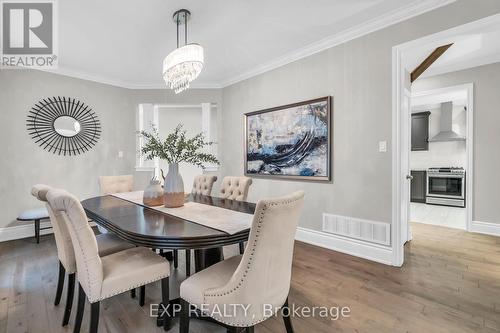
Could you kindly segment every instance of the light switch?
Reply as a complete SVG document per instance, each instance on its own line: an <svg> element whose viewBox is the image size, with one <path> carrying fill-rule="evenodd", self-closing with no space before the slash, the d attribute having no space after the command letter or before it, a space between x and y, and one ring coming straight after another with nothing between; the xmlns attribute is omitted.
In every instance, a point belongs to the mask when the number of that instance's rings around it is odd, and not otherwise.
<svg viewBox="0 0 500 333"><path fill-rule="evenodd" d="M123 158L124 154L123 151L119 151L118 153L118 157L121 158Z"/></svg>
<svg viewBox="0 0 500 333"><path fill-rule="evenodd" d="M387 141L379 141L379 152L387 152Z"/></svg>

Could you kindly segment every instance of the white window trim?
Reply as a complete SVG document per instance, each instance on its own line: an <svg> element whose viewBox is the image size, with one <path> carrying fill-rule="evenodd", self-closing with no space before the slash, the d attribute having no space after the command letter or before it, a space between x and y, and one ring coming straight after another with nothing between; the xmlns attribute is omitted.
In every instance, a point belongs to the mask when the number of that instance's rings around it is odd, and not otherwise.
<svg viewBox="0 0 500 333"><path fill-rule="evenodd" d="M143 138L139 135L140 131L149 129L145 127L144 120L144 106L152 106L153 114L153 119L152 123L158 130L159 126L159 108L183 108L200 109L202 118L202 131L207 141L213 141L214 145L206 148L206 151L213 154L218 158L217 144L218 146L217 133L213 133L210 128L211 120L211 112L214 108L217 112L217 116L220 110L217 103L185 104L157 104L143 103L138 106L136 129L138 137L136 141L136 171L155 172L155 176L159 176L159 158L154 160L154 165L146 165L147 161L139 157L138 155L143 143ZM205 172L215 172L219 170L219 166L214 164L209 164L204 169ZM218 119L216 119L217 123L218 125ZM219 127L217 125L217 132Z"/></svg>
<svg viewBox="0 0 500 333"><path fill-rule="evenodd" d="M157 158L152 161L147 161L142 157L140 152L144 143L144 139L140 133L142 130L147 130L151 127L144 124L145 115L144 117L144 112L146 112L145 107L148 106L148 110L152 111L151 124L157 128L159 123L158 110L157 105L147 104L139 104L137 112L136 125L136 165L135 170L145 172L156 172L157 167L159 166L159 162Z"/></svg>

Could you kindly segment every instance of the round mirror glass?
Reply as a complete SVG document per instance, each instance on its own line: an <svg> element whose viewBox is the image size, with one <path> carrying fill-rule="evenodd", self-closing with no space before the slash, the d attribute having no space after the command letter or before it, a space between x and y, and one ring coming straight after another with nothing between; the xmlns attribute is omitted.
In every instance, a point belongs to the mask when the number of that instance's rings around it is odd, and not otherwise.
<svg viewBox="0 0 500 333"><path fill-rule="evenodd" d="M81 126L79 122L74 118L69 116L60 116L55 120L53 125L56 132L61 135L65 137L71 137L76 135L80 132L81 128Z"/></svg>

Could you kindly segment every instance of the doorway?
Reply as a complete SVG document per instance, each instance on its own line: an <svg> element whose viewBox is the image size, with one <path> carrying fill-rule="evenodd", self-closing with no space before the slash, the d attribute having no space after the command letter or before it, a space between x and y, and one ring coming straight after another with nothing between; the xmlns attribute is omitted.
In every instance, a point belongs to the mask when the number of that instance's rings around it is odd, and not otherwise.
<svg viewBox="0 0 500 333"><path fill-rule="evenodd" d="M419 39L393 47L393 149L392 153L393 163L393 180L392 184L393 196L392 228L391 232L393 256L393 265L402 267L404 260L404 244L412 237L409 225L410 217L411 189L410 185L411 175L410 155L411 149L411 125L412 99L417 97L412 88L410 71L412 67L408 65L408 56L420 52L431 51L443 46L454 44L450 49L461 47L461 52L455 52L448 66L441 66L440 70L444 73L480 66L487 63L478 63L479 60L483 61L486 57L482 59L474 59L474 54L479 54L490 47L496 41L490 42L486 35L500 31L500 15L495 15ZM461 87L453 86L443 86L441 93L449 93L454 89L460 88L465 93L467 98L465 107L466 124L465 139L466 160L464 169L466 173L462 183L465 184L464 201L466 214L465 231L478 231L472 221L473 201L472 203L474 173L472 160L473 156L473 120L474 106L473 95L474 85L461 83ZM458 189L458 183L448 182L434 182L432 191L437 192ZM436 91L420 91L421 96L426 95L436 94ZM466 59L459 68L457 60ZM466 63L470 67L462 67ZM439 75L435 70L433 75ZM443 169L442 172L450 172Z"/></svg>
<svg viewBox="0 0 500 333"><path fill-rule="evenodd" d="M411 134L410 159L410 204L408 221L414 223L421 223L465 230L470 230L471 221L467 218L469 209L471 212L472 202L466 204L466 196L468 192L467 180L473 165L468 149L472 149L473 133L472 121L473 117L473 83L427 90L421 90L417 82L412 88L410 117L411 121L410 130Z"/></svg>

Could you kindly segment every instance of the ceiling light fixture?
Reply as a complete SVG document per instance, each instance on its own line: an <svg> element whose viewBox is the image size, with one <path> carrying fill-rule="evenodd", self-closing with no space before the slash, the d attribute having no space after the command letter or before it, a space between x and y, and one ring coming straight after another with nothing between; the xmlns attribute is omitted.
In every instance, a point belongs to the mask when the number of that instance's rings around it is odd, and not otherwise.
<svg viewBox="0 0 500 333"><path fill-rule="evenodd" d="M191 15L189 11L185 9L177 10L173 15L173 18L177 28L177 48L165 57L163 64L163 77L167 85L174 90L176 94L181 92L189 88L191 82L197 78L203 68L204 60L204 54L203 47L195 43L187 44L187 23ZM179 27L184 24L184 46L179 47Z"/></svg>

